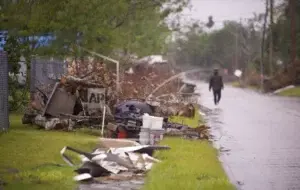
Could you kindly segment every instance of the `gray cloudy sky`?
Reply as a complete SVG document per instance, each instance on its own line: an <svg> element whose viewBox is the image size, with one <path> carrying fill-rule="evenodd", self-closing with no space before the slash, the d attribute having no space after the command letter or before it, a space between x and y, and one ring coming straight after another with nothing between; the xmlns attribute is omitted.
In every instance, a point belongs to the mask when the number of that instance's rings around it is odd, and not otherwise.
<svg viewBox="0 0 300 190"><path fill-rule="evenodd" d="M215 21L215 28L219 28L223 26L222 23L225 20L240 20L240 18L248 18L252 17L254 12L259 13L263 13L265 10L265 0L191 0L192 8L191 10L186 9L183 13L183 18L188 20L192 19L196 19L202 21L207 21L208 15L212 15ZM276 5L280 0L275 0Z"/></svg>

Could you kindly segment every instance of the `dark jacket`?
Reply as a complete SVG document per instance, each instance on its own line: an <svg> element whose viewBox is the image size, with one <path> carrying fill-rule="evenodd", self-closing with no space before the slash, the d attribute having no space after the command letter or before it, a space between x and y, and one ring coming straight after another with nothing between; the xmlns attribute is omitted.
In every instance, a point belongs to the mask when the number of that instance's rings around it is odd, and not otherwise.
<svg viewBox="0 0 300 190"><path fill-rule="evenodd" d="M213 75L210 79L209 86L209 90L213 89L214 90L220 90L224 88L224 86L222 76L218 75Z"/></svg>

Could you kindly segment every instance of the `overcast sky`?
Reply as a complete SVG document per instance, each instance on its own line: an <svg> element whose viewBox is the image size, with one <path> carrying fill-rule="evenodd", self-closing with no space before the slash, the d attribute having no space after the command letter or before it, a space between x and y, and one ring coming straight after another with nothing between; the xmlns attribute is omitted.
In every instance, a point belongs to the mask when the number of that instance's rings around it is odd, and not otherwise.
<svg viewBox="0 0 300 190"><path fill-rule="evenodd" d="M213 16L215 23L214 28L219 28L223 26L222 22L225 20L235 20L239 21L241 17L242 18L248 18L252 17L254 12L257 13L263 13L265 10L265 0L191 0L192 10L186 9L183 13L183 18L188 20L192 19L196 19L205 22L207 21L209 15ZM281 0L275 0L275 4L279 4L277 3Z"/></svg>

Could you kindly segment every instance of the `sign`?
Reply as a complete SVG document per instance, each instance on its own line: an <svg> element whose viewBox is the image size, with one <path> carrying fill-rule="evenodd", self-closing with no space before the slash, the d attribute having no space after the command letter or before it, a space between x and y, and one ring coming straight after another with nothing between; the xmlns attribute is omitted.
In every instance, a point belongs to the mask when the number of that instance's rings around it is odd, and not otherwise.
<svg viewBox="0 0 300 190"><path fill-rule="evenodd" d="M105 88L88 88L88 91L87 102L85 102L87 105L89 109L102 109L105 104Z"/></svg>
<svg viewBox="0 0 300 190"><path fill-rule="evenodd" d="M242 71L240 70L235 70L234 75L240 78L242 75Z"/></svg>

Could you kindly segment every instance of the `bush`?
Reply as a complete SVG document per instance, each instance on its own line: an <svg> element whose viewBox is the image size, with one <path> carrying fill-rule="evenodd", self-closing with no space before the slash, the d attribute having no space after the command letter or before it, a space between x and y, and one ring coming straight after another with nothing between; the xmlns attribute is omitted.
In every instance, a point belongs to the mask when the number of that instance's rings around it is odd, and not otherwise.
<svg viewBox="0 0 300 190"><path fill-rule="evenodd" d="M27 89L17 88L19 89L15 89L11 92L10 93L8 100L9 106L9 111L16 112L20 112L24 111L24 110L28 104L29 100L29 93Z"/></svg>

